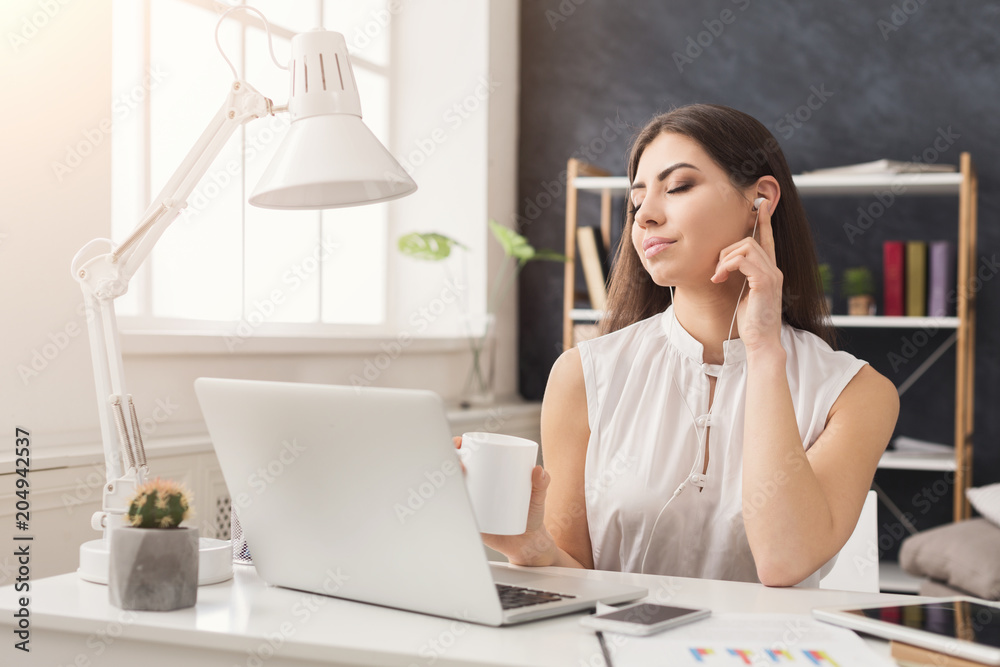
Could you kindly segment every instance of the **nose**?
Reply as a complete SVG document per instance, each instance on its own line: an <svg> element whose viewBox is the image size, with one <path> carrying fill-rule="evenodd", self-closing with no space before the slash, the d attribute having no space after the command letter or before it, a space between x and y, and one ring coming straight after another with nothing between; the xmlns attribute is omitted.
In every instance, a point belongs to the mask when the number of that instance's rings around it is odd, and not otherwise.
<svg viewBox="0 0 1000 667"><path fill-rule="evenodd" d="M645 229L647 226L660 224L660 221L656 219L656 217L650 213L650 207L644 202L634 211L634 221L640 228Z"/></svg>

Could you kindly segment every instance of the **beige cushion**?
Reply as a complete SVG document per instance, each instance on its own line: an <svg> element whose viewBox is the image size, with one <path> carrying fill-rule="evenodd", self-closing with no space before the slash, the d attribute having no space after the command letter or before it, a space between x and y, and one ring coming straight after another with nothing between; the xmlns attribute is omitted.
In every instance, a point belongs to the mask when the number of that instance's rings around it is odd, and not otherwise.
<svg viewBox="0 0 1000 667"><path fill-rule="evenodd" d="M969 520L945 525L921 532L908 538L902 543L899 554L900 564L905 571L916 576L928 577L968 592L975 596L990 600L1000 600L1000 527L983 518Z"/></svg>
<svg viewBox="0 0 1000 667"><path fill-rule="evenodd" d="M923 579L919 586L918 595L933 597L948 597L964 595L969 595L968 591L950 587L936 580L930 579Z"/></svg>
<svg viewBox="0 0 1000 667"><path fill-rule="evenodd" d="M985 518L989 520L996 525L1000 527L1000 482L982 487L974 488L970 488L966 490L966 495L969 501L976 510Z"/></svg>

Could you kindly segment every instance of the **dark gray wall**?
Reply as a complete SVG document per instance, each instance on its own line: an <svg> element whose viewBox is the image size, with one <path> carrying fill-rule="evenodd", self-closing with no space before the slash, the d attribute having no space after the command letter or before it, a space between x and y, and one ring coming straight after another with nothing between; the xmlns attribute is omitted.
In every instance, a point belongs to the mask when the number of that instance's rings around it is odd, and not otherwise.
<svg viewBox="0 0 1000 667"><path fill-rule="evenodd" d="M706 102L733 106L761 120L776 136L793 172L884 158L907 160L934 146L935 138L950 133L950 144L934 160L957 165L960 151L970 151L980 176L978 254L990 277L1000 234L997 224L1000 122L1000 8L995 2L847 1L815 3L738 0L679 1L527 0L522 2L519 192L521 228L535 246L561 248L564 243L564 174L566 159L574 155L621 175L632 135L656 113L689 103ZM872 267L880 284L882 240L956 238L957 197L897 199L863 235L850 242L843 228L876 199L868 198L810 198L805 201L820 255L839 275L844 267L862 264ZM525 268L520 285L520 390L526 398L541 398L550 368L561 349L562 268L539 262ZM1000 481L997 403L998 280L986 280L978 295L975 484ZM896 433L951 443L953 426L954 352L950 351L904 397ZM922 528L948 520L951 512L950 480L939 473L916 474L880 471L876 480ZM925 344L912 362L893 370L887 353L900 353L913 331L843 330L842 347L865 359L899 385L936 346ZM597 221L597 196L581 197L581 221ZM620 225L622 203L615 204L615 225ZM883 528L892 533L892 519L882 516ZM882 544L891 556L898 539ZM835 311L844 312L843 299L836 299ZM948 337L941 331L931 341Z"/></svg>

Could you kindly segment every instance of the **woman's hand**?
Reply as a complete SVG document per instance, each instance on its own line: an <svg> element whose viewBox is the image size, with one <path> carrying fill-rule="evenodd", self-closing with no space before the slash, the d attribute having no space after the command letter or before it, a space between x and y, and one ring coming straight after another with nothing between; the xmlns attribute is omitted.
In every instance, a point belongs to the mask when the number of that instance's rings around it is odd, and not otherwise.
<svg viewBox="0 0 1000 667"><path fill-rule="evenodd" d="M558 548L544 524L545 497L551 479L548 473L540 466L536 465L532 471L532 487L525 533L518 535L500 535L481 533L481 537L485 545L505 555L512 564L527 566L541 566L554 564ZM462 438L456 435L453 439L456 448L460 449ZM465 468L463 463L462 470L465 475Z"/></svg>
<svg viewBox="0 0 1000 667"><path fill-rule="evenodd" d="M761 203L757 222L760 235L760 242L749 236L721 251L716 271L711 280L716 283L726 282L730 273L739 272L746 276L748 291L737 306L737 318L739 335L748 353L774 347L781 348L780 337L782 317L782 293L783 275L776 265L774 239L771 224L771 202L767 200Z"/></svg>

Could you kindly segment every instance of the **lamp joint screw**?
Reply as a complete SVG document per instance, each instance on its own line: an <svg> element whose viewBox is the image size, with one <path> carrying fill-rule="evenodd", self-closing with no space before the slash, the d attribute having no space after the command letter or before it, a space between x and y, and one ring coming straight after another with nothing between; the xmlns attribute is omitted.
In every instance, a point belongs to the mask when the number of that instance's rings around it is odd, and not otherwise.
<svg viewBox="0 0 1000 667"><path fill-rule="evenodd" d="M85 278L87 274L86 270L81 269L78 274L80 278Z"/></svg>
<svg viewBox="0 0 1000 667"><path fill-rule="evenodd" d="M231 110L230 110L228 114L228 117L231 119L235 118L235 111Z"/></svg>
<svg viewBox="0 0 1000 667"><path fill-rule="evenodd" d="M233 86L233 89L238 91L239 89L240 91L241 86L239 82L235 82Z"/></svg>
<svg viewBox="0 0 1000 667"><path fill-rule="evenodd" d="M107 486L107 489L109 492L114 490L114 485L109 483Z"/></svg>

